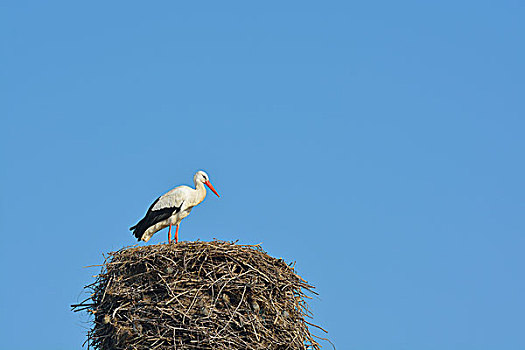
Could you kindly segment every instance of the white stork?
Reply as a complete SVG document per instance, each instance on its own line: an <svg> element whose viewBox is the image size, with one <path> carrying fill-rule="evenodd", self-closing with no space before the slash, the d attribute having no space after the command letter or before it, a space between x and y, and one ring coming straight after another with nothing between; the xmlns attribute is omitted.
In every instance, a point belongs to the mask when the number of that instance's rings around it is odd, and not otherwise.
<svg viewBox="0 0 525 350"><path fill-rule="evenodd" d="M137 239L146 242L158 231L169 226L168 237L168 242L171 243L171 229L172 225L176 225L175 242L178 243L178 235L179 225L182 219L189 215L193 207L197 205L203 201L206 195L206 189L204 185L208 186L218 197L220 197L210 182L207 174L203 171L198 171L194 176L195 189L187 186L179 186L164 194L155 200L148 210L145 216L134 226L130 228L134 235Z"/></svg>

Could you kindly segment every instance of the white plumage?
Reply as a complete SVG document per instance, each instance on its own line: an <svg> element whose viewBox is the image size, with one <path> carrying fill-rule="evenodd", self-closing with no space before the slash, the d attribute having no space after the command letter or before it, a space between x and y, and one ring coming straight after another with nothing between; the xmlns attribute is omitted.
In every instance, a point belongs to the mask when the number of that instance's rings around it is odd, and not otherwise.
<svg viewBox="0 0 525 350"><path fill-rule="evenodd" d="M160 230L169 226L168 241L171 242L171 226L176 225L175 241L178 242L178 233L179 225L182 219L189 215L189 214L194 207L203 201L206 195L206 189L204 185L208 186L217 196L219 196L211 184L208 175L203 171L198 171L194 177L195 189L187 186L180 186L173 189L161 196L151 205L146 214L136 225L130 228L137 239L147 242L152 236L152 235Z"/></svg>

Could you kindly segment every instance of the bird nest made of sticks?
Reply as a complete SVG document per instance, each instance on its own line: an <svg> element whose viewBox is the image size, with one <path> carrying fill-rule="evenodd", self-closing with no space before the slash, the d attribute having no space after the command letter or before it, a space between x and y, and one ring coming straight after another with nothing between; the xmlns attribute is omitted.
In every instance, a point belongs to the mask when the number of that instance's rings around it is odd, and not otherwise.
<svg viewBox="0 0 525 350"><path fill-rule="evenodd" d="M306 321L304 317L312 317L305 299L310 297L304 292L314 293L311 286L281 259L270 257L257 245L251 246L219 241L209 242L187 242L127 248L109 253L95 282L87 286L91 296L83 302L72 306L75 311L85 310L94 315L93 324L88 333L87 346L102 350L125 349L279 349L321 349L309 330L308 325L323 329Z"/></svg>

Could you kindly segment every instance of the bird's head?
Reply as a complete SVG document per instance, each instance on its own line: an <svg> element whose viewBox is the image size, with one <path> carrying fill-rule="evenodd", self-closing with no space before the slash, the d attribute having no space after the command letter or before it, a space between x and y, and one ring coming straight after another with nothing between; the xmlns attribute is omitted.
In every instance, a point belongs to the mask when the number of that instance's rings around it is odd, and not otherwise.
<svg viewBox="0 0 525 350"><path fill-rule="evenodd" d="M209 180L209 176L203 171L199 171L195 174L194 178L194 182L196 183L199 182L204 184L210 188L218 197L220 197L212 185Z"/></svg>

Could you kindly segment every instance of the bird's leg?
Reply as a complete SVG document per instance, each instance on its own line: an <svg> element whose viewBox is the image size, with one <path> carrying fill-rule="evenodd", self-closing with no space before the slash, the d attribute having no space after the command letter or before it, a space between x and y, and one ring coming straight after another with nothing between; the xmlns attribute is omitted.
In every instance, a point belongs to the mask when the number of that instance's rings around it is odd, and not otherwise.
<svg viewBox="0 0 525 350"><path fill-rule="evenodd" d="M179 225L177 225L176 228L175 239L175 243L178 243L178 235Z"/></svg>
<svg viewBox="0 0 525 350"><path fill-rule="evenodd" d="M169 227L168 238L168 243L171 243L171 229L172 225L170 223Z"/></svg>

